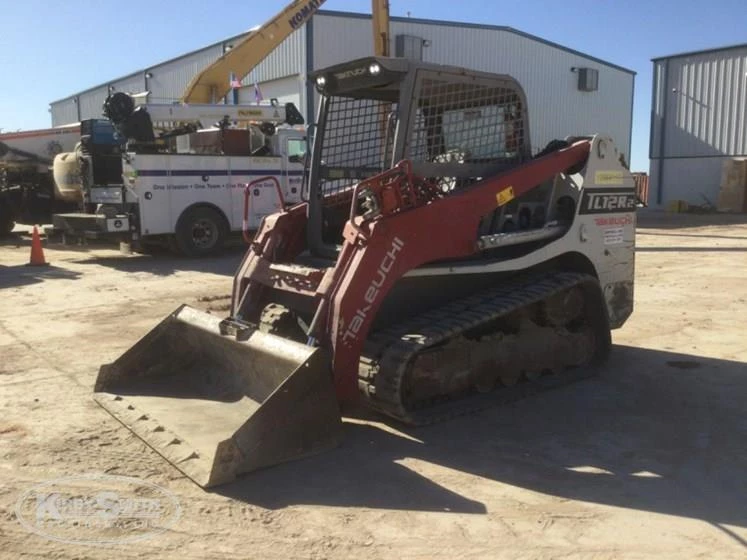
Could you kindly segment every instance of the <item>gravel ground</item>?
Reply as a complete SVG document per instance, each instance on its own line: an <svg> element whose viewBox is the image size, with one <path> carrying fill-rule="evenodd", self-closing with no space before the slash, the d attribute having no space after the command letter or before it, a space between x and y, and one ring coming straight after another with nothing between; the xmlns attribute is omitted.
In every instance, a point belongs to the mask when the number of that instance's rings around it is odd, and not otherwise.
<svg viewBox="0 0 747 560"><path fill-rule="evenodd" d="M30 240L27 228L17 228L15 235L0 245L0 558L89 559L120 558L455 558L747 558L747 358L747 217L667 215L643 214L638 234L636 311L625 327L612 335L615 344L609 365L599 377L438 426L403 431L368 415L346 419L344 445L325 454L259 472L211 492L201 490L94 403L90 395L99 364L112 361L182 302L224 315L240 251L201 261L122 254L106 246L68 247L48 242L44 249L50 267L27 268ZM37 485L57 478L96 474L133 477L164 489L177 499L181 514L166 531L132 543L86 545L55 541L31 531L18 520L15 506ZM122 479L100 478L75 482L80 497L122 488ZM92 530L68 528L63 540L87 539ZM137 491L147 498L149 490L142 483Z"/></svg>

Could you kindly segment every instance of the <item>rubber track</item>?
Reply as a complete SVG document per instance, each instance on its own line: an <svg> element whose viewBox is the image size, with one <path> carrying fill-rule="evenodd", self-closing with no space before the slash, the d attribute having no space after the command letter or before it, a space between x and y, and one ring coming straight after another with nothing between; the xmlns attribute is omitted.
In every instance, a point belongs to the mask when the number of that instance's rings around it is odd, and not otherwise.
<svg viewBox="0 0 747 560"><path fill-rule="evenodd" d="M450 303L392 327L373 334L367 341L359 369L359 388L367 405L389 416L411 425L427 425L501 404L512 402L541 391L561 386L594 375L596 368L589 366L565 369L561 374L541 376L533 381L520 382L512 387L499 387L486 394L475 393L415 410L406 409L400 399L401 389L409 369L409 365L418 353L430 347L455 337L486 322L492 321L526 306L537 303L557 293L575 286L592 282L598 285L597 280L590 275L568 272L558 272L525 277Z"/></svg>

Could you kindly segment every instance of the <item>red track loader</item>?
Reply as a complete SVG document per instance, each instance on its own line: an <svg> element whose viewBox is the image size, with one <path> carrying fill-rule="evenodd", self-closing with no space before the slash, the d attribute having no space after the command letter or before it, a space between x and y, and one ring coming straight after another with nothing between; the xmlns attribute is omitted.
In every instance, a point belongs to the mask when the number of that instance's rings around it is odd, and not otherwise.
<svg viewBox="0 0 747 560"><path fill-rule="evenodd" d="M599 135L554 141L538 154L531 153L526 98L520 86L510 77L399 59L366 58L316 72L313 79L321 98L306 182L306 202L265 218L234 278L231 315L223 320L182 305L114 363L102 367L96 383L95 400L202 487L226 483L239 474L334 447L341 435L340 402L356 399L401 422L420 426L586 375L605 359L610 347L610 329L620 327L632 312L636 199L633 181L611 139Z"/></svg>

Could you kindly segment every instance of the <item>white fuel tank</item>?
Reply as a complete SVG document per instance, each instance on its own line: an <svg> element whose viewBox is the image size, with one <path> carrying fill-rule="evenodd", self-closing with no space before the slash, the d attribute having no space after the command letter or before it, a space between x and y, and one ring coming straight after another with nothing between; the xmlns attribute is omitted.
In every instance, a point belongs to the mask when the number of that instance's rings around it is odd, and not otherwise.
<svg viewBox="0 0 747 560"><path fill-rule="evenodd" d="M77 149L72 152L66 152L58 154L54 157L53 166L53 172L55 195L56 199L68 202L78 202L82 201L82 187L79 168L79 160L78 156L80 152Z"/></svg>

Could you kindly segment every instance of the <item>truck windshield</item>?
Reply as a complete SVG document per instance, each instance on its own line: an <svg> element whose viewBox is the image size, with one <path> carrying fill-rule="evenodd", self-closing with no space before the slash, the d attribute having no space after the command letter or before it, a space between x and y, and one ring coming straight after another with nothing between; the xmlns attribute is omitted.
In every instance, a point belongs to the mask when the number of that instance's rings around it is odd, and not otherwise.
<svg viewBox="0 0 747 560"><path fill-rule="evenodd" d="M287 140L287 155L290 162L298 163L303 162L307 151L307 143L305 139L301 138L292 138Z"/></svg>

